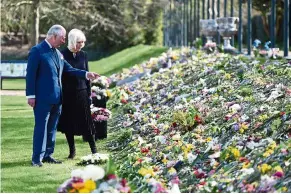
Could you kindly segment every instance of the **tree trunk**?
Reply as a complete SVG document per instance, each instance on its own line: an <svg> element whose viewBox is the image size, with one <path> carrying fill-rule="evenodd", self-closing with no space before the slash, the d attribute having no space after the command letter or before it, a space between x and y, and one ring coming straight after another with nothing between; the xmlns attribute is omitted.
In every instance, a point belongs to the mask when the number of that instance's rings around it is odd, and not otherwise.
<svg viewBox="0 0 291 194"><path fill-rule="evenodd" d="M32 23L30 37L30 45L33 46L37 44L38 43L39 35L39 10L40 0L33 0L32 9Z"/></svg>

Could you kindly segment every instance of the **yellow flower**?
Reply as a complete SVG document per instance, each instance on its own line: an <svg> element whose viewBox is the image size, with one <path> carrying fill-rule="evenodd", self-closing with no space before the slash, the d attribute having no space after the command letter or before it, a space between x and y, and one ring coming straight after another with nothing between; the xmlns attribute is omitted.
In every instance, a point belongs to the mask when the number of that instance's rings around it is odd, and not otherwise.
<svg viewBox="0 0 291 194"><path fill-rule="evenodd" d="M172 55L172 59L175 60L179 59L178 58L176 55Z"/></svg>
<svg viewBox="0 0 291 194"><path fill-rule="evenodd" d="M110 90L106 90L106 93L109 98L112 96L112 92L111 94Z"/></svg>
<svg viewBox="0 0 291 194"><path fill-rule="evenodd" d="M249 162L245 162L245 164L244 162L242 168L244 169L249 168L250 164Z"/></svg>
<svg viewBox="0 0 291 194"><path fill-rule="evenodd" d="M165 165L168 161L165 156L162 161Z"/></svg>
<svg viewBox="0 0 291 194"><path fill-rule="evenodd" d="M263 155L265 157L269 157L272 153L273 155L274 151L270 149L268 149Z"/></svg>
<svg viewBox="0 0 291 194"><path fill-rule="evenodd" d="M149 169L143 168L142 168L137 172L143 176L149 175L154 176L154 172L152 168L147 168Z"/></svg>
<svg viewBox="0 0 291 194"><path fill-rule="evenodd" d="M169 146L167 146L165 149L168 151L169 150L173 147Z"/></svg>
<svg viewBox="0 0 291 194"><path fill-rule="evenodd" d="M77 191L80 193L91 193L89 192L91 191L86 188L82 188Z"/></svg>
<svg viewBox="0 0 291 194"><path fill-rule="evenodd" d="M186 144L187 149L191 150L192 149L194 148L194 145L192 144Z"/></svg>
<svg viewBox="0 0 291 194"><path fill-rule="evenodd" d="M90 191L97 189L96 188L96 183L92 180L88 180L86 181L85 182L85 186L84 187Z"/></svg>
<svg viewBox="0 0 291 194"><path fill-rule="evenodd" d="M248 127L245 123L242 123L241 126L241 128L245 130L249 128Z"/></svg>
<svg viewBox="0 0 291 194"><path fill-rule="evenodd" d="M263 165L259 166L258 167L263 174L264 174L271 170L272 169L270 165L266 164L261 164Z"/></svg>
<svg viewBox="0 0 291 194"><path fill-rule="evenodd" d="M276 147L277 146L275 141L274 141L268 146L272 149L275 149Z"/></svg>
<svg viewBox="0 0 291 194"><path fill-rule="evenodd" d="M244 129L242 128L240 128L239 131L241 134L244 133Z"/></svg>
<svg viewBox="0 0 291 194"><path fill-rule="evenodd" d="M259 120L262 121L266 120L268 117L266 114L261 115L259 116Z"/></svg>
<svg viewBox="0 0 291 194"><path fill-rule="evenodd" d="M237 148L233 148L232 147L231 152L236 159L238 159L240 156L240 152Z"/></svg>
<svg viewBox="0 0 291 194"><path fill-rule="evenodd" d="M209 142L213 139L211 137L207 137L206 142Z"/></svg>
<svg viewBox="0 0 291 194"><path fill-rule="evenodd" d="M184 150L183 155L184 153L184 158L187 158L189 152L186 150Z"/></svg>
<svg viewBox="0 0 291 194"><path fill-rule="evenodd" d="M177 171L172 167L171 167L168 172L171 174L175 174Z"/></svg>
<svg viewBox="0 0 291 194"><path fill-rule="evenodd" d="M226 72L225 77L226 79L230 79L231 78L231 74L227 73Z"/></svg>
<svg viewBox="0 0 291 194"><path fill-rule="evenodd" d="M276 172L282 172L283 174L283 169L279 166L275 166L274 169Z"/></svg>
<svg viewBox="0 0 291 194"><path fill-rule="evenodd" d="M287 192L288 190L288 188L284 186L284 187L281 188L282 192Z"/></svg>

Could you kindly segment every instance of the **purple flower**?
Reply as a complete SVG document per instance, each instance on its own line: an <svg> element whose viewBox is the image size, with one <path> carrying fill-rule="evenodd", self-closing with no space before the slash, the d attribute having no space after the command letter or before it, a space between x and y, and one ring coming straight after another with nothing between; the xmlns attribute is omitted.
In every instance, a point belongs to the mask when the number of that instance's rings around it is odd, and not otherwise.
<svg viewBox="0 0 291 194"><path fill-rule="evenodd" d="M238 131L239 130L239 126L238 123L235 123L232 127L234 131Z"/></svg>

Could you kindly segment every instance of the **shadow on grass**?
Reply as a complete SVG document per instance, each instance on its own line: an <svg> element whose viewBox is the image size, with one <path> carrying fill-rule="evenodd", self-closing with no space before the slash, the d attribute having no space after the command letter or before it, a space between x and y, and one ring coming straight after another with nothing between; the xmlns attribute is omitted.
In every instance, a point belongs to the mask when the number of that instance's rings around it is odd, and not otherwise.
<svg viewBox="0 0 291 194"><path fill-rule="evenodd" d="M31 160L20 160L22 161L12 162L1 162L1 168L4 169L19 167L30 167L31 165Z"/></svg>

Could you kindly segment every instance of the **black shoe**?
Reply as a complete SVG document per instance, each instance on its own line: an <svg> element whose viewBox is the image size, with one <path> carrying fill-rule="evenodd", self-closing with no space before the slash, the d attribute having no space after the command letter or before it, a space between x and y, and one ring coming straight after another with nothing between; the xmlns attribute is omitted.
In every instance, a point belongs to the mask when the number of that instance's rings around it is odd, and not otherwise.
<svg viewBox="0 0 291 194"><path fill-rule="evenodd" d="M43 163L41 162L37 163L32 163L32 166L35 167L42 167L43 165Z"/></svg>
<svg viewBox="0 0 291 194"><path fill-rule="evenodd" d="M46 157L48 158L45 158L41 161L44 163L58 164L61 164L63 162L61 161L55 160L55 159L51 157Z"/></svg>

